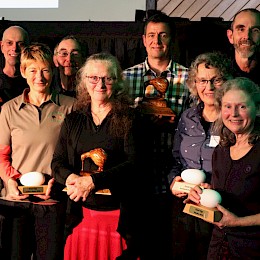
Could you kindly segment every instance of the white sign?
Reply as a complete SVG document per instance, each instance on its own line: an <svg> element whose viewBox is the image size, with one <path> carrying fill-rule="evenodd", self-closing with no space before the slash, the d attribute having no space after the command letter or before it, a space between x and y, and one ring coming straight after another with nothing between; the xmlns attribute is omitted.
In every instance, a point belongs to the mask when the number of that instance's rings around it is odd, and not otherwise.
<svg viewBox="0 0 260 260"><path fill-rule="evenodd" d="M58 8L58 1L60 0L0 0L0 8Z"/></svg>

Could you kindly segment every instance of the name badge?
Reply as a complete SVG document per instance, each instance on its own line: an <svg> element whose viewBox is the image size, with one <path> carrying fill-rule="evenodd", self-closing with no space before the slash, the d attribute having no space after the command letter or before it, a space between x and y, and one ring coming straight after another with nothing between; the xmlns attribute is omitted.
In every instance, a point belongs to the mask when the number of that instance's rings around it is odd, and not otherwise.
<svg viewBox="0 0 260 260"><path fill-rule="evenodd" d="M220 138L220 136L212 135L211 134L210 140L209 147L215 147L219 144Z"/></svg>

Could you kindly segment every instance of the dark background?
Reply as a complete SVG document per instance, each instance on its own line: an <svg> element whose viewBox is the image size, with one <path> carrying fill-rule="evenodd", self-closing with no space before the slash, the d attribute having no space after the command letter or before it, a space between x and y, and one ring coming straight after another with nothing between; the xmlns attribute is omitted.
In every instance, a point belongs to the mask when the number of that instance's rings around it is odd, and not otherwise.
<svg viewBox="0 0 260 260"><path fill-rule="evenodd" d="M15 21L4 20L0 22L0 31L1 35L6 28L12 25L19 25L26 29L30 36L31 42L40 42L48 44L53 50L57 42L66 35L73 34L82 42L86 56L102 51L108 51L117 57L120 62L123 69L141 62L145 59L146 55L145 49L142 42L143 22L55 22ZM176 33L174 45L174 59L181 64L188 67L193 59L200 53L211 51L221 51L228 55L232 54L232 47L227 38L226 31L229 28L230 22L226 22L213 18L209 18L196 22L185 19L178 18L175 22L176 26Z"/></svg>

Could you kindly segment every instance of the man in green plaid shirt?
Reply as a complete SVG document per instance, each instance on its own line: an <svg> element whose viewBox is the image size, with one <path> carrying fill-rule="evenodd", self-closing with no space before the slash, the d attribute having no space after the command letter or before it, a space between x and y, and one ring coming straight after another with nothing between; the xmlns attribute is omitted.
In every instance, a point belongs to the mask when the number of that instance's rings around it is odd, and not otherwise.
<svg viewBox="0 0 260 260"><path fill-rule="evenodd" d="M167 106L169 107L175 112L176 116L174 122L176 123L178 117L185 108L189 93L185 83L188 73L187 68L173 61L171 58L172 45L174 32L174 26L170 18L163 13L158 13L149 18L145 23L144 28L143 42L147 52L147 57L145 61L123 71L124 77L128 83L130 95L134 98L136 104L140 103L147 94L145 90L145 82L156 77L163 77L167 78L169 85L164 97L167 101ZM158 157L158 153L170 152L171 157L172 141L172 136L174 133L174 127L167 127L170 131L163 130L159 139L160 144L157 143L155 150L157 153L155 160L158 161L160 157L164 157L163 161L162 169L156 169L160 172L154 174L161 176L161 180L156 177L157 181L155 184L155 193L166 192L166 184L167 180L165 179L171 168L166 167L168 163L164 162L166 158L162 155ZM151 95L158 96L158 91L155 89L149 92L149 98ZM173 122L173 118L169 118L169 123Z"/></svg>
<svg viewBox="0 0 260 260"><path fill-rule="evenodd" d="M158 77L162 77L167 78L169 85L165 95L167 106L173 110L176 116L171 117L144 115L145 120L142 131L145 131L145 141L144 146L146 150L143 154L143 162L147 176L144 189L150 189L150 196L147 201L143 203L147 208L147 219L154 220L152 230L148 223L144 240L148 248L144 249L147 259L169 259L170 241L171 230L170 225L170 215L169 208L171 207L169 189L167 180L167 176L172 168L172 142L175 129L180 113L185 109L189 95L188 89L185 84L188 74L187 68L173 61L172 56L172 46L175 29L170 18L165 14L159 12L146 20L144 27L143 42L147 53L147 57L145 61L127 69L123 73L129 87L130 96L134 98L136 105L140 104L145 97L158 97L158 91L149 87L149 91L147 91L145 82Z"/></svg>

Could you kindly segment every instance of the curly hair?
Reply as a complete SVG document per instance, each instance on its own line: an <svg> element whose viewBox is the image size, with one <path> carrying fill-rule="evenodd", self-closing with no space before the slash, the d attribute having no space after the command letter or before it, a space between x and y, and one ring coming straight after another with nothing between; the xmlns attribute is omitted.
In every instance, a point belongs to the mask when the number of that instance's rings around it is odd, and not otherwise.
<svg viewBox="0 0 260 260"><path fill-rule="evenodd" d="M201 64L205 64L206 69L207 68L216 68L219 72L219 76L224 78L223 79L225 80L231 78L233 73L230 59L228 58L224 55L218 52L207 52L209 53L204 53L197 56L193 62L191 64L188 71L188 77L186 83L188 87L191 94L190 95L192 99L199 99L195 81L197 76L198 70L198 66Z"/></svg>
<svg viewBox="0 0 260 260"><path fill-rule="evenodd" d="M110 134L111 134L117 137L124 137L127 135L132 124L132 118L133 114L132 110L129 106L133 105L133 101L130 97L126 86L126 82L123 80L121 67L116 57L111 54L102 52L89 56L86 61L77 74L77 96L76 109L84 113L91 104L91 98L87 90L86 85L86 75L88 70L90 66L93 66L93 61L103 63L111 73L110 77L116 78L116 80L113 84L113 92L110 98L110 102L112 106L111 112L112 116L110 126Z"/></svg>
<svg viewBox="0 0 260 260"><path fill-rule="evenodd" d="M223 84L221 88L217 89L215 93L215 106L219 114L219 118L215 121L214 126L215 131L220 134L220 146L233 146L236 142L236 138L233 132L230 131L224 124L221 116L222 98L228 91L233 90L242 90L254 103L257 110L260 106L260 90L258 86L251 80L247 78L243 77L238 77L233 79L228 80ZM260 119L257 115L256 118L253 118L254 122L254 128L250 134L249 132L249 139L248 144L254 144L258 140L260 133L259 122L260 124Z"/></svg>

